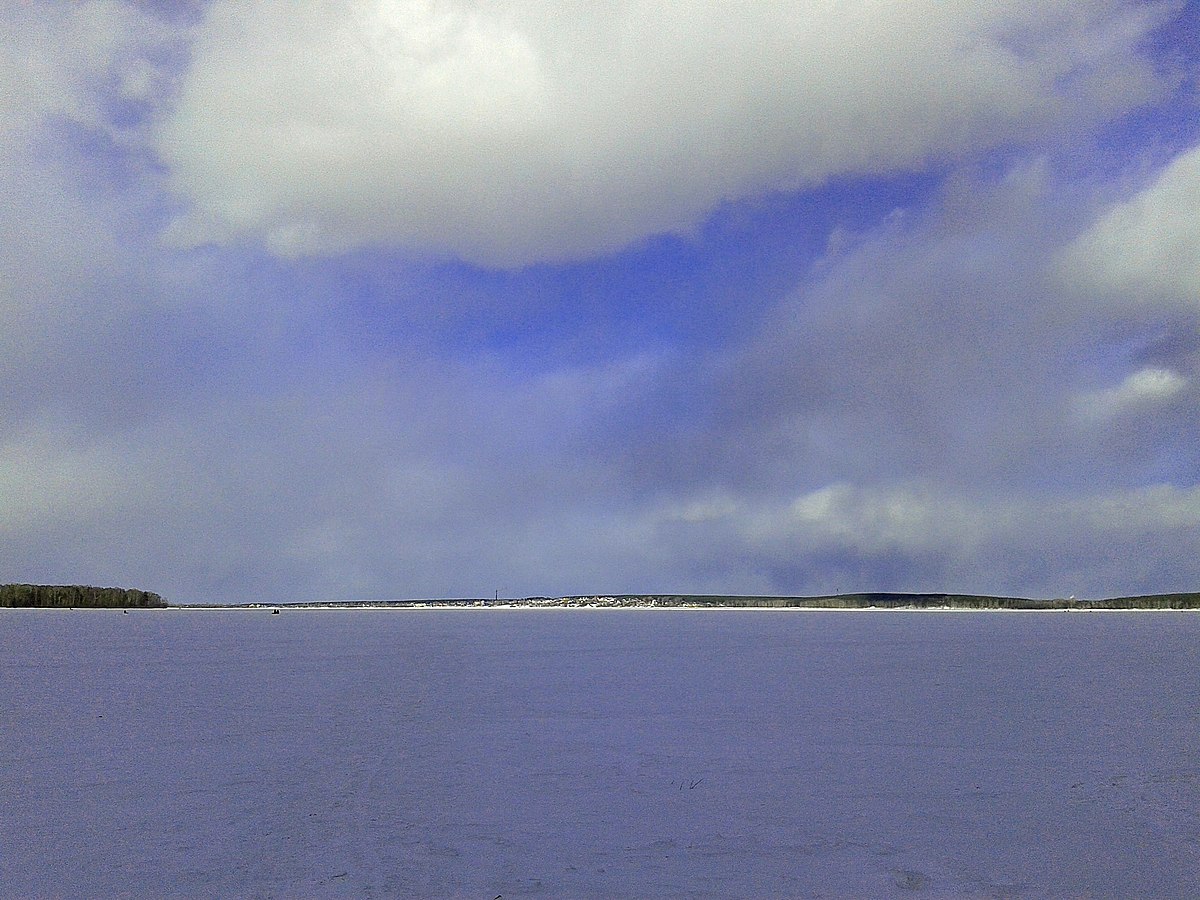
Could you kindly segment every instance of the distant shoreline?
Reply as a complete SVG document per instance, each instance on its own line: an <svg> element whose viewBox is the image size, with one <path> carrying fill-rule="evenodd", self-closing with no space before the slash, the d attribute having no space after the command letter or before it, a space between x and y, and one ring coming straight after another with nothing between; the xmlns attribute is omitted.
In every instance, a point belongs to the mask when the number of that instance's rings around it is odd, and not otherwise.
<svg viewBox="0 0 1200 900"><path fill-rule="evenodd" d="M1200 610L1200 592L1142 595L1090 600L1071 598L1038 599L1004 596L932 593L895 593L881 592L810 596L652 594L577 595L556 597L537 596L518 598L424 598L401 600L267 602L168 604L158 594L120 589L65 586L0 585L0 607L21 608L93 609L97 608L201 610L292 610L547 610L588 609L880 611L958 612L963 611L1052 611L1077 612L1126 611L1177 611Z"/></svg>
<svg viewBox="0 0 1200 900"><path fill-rule="evenodd" d="M420 612L453 611L458 612L570 612L579 611L628 612L675 612L822 613L1015 613L1082 613L1086 614L1132 612L1154 613L1159 612L1200 612L1200 607L1106 607L1073 609L1051 608L1025 608L1019 609L951 607L823 607L796 606L784 607L720 606L638 606L614 607L581 605L557 607L539 607L508 604L490 604L485 607L429 604L332 606L319 604L245 605L206 605L185 604L160 608L159 611L232 612L357 612L373 611Z"/></svg>
<svg viewBox="0 0 1200 900"><path fill-rule="evenodd" d="M857 593L853 594L807 597L658 594L582 595L575 596L479 599L426 599L379 601L338 601L273 604L253 603L230 605L205 604L203 608L228 609L401 609L496 609L511 610L542 609L616 609L872 611L1057 611L1076 612L1117 611L1200 610L1200 592L1133 596L1093 600L1062 599L1038 600L1027 598L952 594Z"/></svg>
<svg viewBox="0 0 1200 900"><path fill-rule="evenodd" d="M1056 608L884 607L841 607L797 606L779 607L745 606L624 606L577 605L556 607L527 606L515 604L490 604L486 606L466 606L455 604L370 604L338 605L297 603L276 605L264 604L178 604L156 607L0 607L0 616L8 612L153 613L176 612L294 613L305 612L389 612L406 613L439 612L487 613L588 612L671 612L788 614L793 613L838 613L1001 614L1050 613L1054 614L1149 613L1200 613L1200 607L1083 607L1075 609Z"/></svg>

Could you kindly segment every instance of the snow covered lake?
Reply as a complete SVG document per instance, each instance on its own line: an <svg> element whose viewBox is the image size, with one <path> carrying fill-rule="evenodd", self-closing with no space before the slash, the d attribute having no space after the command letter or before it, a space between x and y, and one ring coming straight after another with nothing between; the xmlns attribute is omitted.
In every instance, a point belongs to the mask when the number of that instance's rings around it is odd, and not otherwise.
<svg viewBox="0 0 1200 900"><path fill-rule="evenodd" d="M1200 896L1200 614L577 610L141 611L2 611L0 615L0 897L184 897L643 898Z"/></svg>

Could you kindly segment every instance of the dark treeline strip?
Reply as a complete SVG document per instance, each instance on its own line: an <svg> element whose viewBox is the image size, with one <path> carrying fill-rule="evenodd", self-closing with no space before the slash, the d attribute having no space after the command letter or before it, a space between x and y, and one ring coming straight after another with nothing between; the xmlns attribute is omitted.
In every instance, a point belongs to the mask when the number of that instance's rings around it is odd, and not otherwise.
<svg viewBox="0 0 1200 900"><path fill-rule="evenodd" d="M168 606L161 596L155 593L132 589L70 585L2 584L0 588L0 607L19 607L56 608L66 607L91 608L160 608Z"/></svg>
<svg viewBox="0 0 1200 900"><path fill-rule="evenodd" d="M1106 609L1200 609L1200 593L1192 592L1123 597L1091 602L1076 601L1074 605Z"/></svg>

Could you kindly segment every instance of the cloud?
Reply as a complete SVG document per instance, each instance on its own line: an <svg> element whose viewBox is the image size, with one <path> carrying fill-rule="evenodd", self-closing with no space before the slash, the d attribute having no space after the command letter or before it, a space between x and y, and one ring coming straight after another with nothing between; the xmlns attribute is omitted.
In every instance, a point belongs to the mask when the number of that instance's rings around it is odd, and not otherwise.
<svg viewBox="0 0 1200 900"><path fill-rule="evenodd" d="M17 434L0 447L0 529L6 570L23 578L144 584L178 601L285 600L417 596L644 591L820 593L838 590L968 590L1043 595L1154 591L1181 588L1200 575L1193 544L1200 517L1200 489L1165 485L1082 491L978 490L912 477L830 482L801 492L756 492L731 486L648 492L612 477L602 460L578 458L569 440L547 447L547 436L565 417L558 388L543 382L524 391L483 389L481 381L428 376L385 383L358 377L284 396L217 400L184 414L111 432L107 436L35 429Z"/></svg>
<svg viewBox="0 0 1200 900"><path fill-rule="evenodd" d="M44 527L46 523L73 517L92 518L138 504L139 497L124 475L128 470L128 461L114 448L64 448L56 437L43 432L10 437L0 450L0 533L11 537L26 531Z"/></svg>
<svg viewBox="0 0 1200 900"><path fill-rule="evenodd" d="M1127 305L1148 304L1162 305L1163 300L1192 311L1200 310L1200 175L1200 147L1194 147L1182 153L1154 177L1151 183L1132 197L1113 206L1065 250L1061 260L1064 276L1083 288L1106 295L1119 295Z"/></svg>
<svg viewBox="0 0 1200 900"><path fill-rule="evenodd" d="M170 48L175 46L176 38L165 22L122 0L84 0L68 4L33 2L7 4L0 16L0 135L11 141L37 140L48 119L65 119L89 127L108 129L113 126L114 104L158 104L169 92L172 72Z"/></svg>
<svg viewBox="0 0 1200 900"><path fill-rule="evenodd" d="M738 342L665 362L641 394L603 420L591 453L601 452L615 479L649 492L675 492L676 503L740 501L756 504L837 484L867 487L916 479L938 484L947 494L1035 497L1047 491L1092 492L1100 485L1131 489L1150 484L1193 484L1200 464L1200 406L1195 399L1200 366L1194 322L1174 315L1171 305L1147 305L1136 318L1061 279L1055 255L1074 236L1087 203L1042 164L1017 167L999 177L964 175L916 214L900 215L844 240Z"/></svg>
<svg viewBox="0 0 1200 900"><path fill-rule="evenodd" d="M1172 370L1159 367L1146 367L1130 374L1117 386L1083 395L1077 401L1079 410L1086 419L1105 421L1130 412L1155 412L1160 410L1165 404L1181 395L1188 386L1187 380Z"/></svg>
<svg viewBox="0 0 1200 900"><path fill-rule="evenodd" d="M948 489L920 480L906 479L873 486L836 482L788 500L726 507L721 521L707 520L703 528L671 508L660 511L657 540L668 540L680 556L675 565L686 570L685 558L701 569L705 555L719 545L726 557L741 561L741 582L756 581L767 592L823 593L844 590L952 591L968 582L974 591L1055 596L1091 596L1184 589L1200 575L1200 568L1188 546L1200 521L1200 488L1177 488L1166 485L1073 494L984 494ZM1173 571L1173 577L1162 577L1164 567Z"/></svg>
<svg viewBox="0 0 1200 900"><path fill-rule="evenodd" d="M193 38L192 61L177 105L157 133L157 148L190 212L176 223L172 239L185 244L253 237L284 255L334 253L362 246L390 246L499 266L579 259L616 250L648 235L691 230L722 202L821 182L831 176L919 169L934 161L1079 131L1150 99L1161 90L1151 65L1135 48L1171 7L1097 0L1047 3L858 0L840 5L785 2L734 4L630 0L606 5L472 2L465 0L390 0L296 5L282 0L253 4L216 0Z"/></svg>
<svg viewBox="0 0 1200 900"><path fill-rule="evenodd" d="M130 3L113 0L88 0L67 4L34 2L5 4L0 11L0 234L0 376L10 390L46 367L53 347L58 365L84 345L93 348L117 337L134 308L148 301L149 293L135 286L138 270L151 269L158 248L142 245L132 254L129 245L155 228L162 201L154 165L145 158L142 127L170 91L179 38L165 22Z"/></svg>
<svg viewBox="0 0 1200 900"><path fill-rule="evenodd" d="M231 361L212 356L154 374L135 366L147 415L91 414L121 401L122 385L91 381L43 394L23 424L8 413L0 456L0 566L18 580L149 584L177 601L458 595L561 588L604 581L608 566L634 539L622 507L587 466L572 466L564 455L572 432L586 427L586 410L629 382L629 366L556 372L523 383L487 366L416 360L373 367L348 354L281 356L256 317L242 349L253 357ZM282 315L301 320L308 314L290 307ZM225 320L223 328L235 332L242 324ZM589 553L587 544L610 548Z"/></svg>
<svg viewBox="0 0 1200 900"><path fill-rule="evenodd" d="M689 488L717 476L744 489L788 490L848 478L854 482L922 473L959 484L990 482L1015 486L1023 476L1074 469L1069 426L1062 425L1078 377L1073 361L1089 355L1097 324L1090 304L1056 292L1044 266L1049 250L1062 240L1071 214L1053 178L1039 166L1019 167L998 180L965 176L918 215L899 215L853 238L819 262L746 339L715 352L702 366L689 356L654 386L653 405L635 417L652 422L660 410L681 410L671 428L648 426L643 440L615 453L626 458L628 477Z"/></svg>

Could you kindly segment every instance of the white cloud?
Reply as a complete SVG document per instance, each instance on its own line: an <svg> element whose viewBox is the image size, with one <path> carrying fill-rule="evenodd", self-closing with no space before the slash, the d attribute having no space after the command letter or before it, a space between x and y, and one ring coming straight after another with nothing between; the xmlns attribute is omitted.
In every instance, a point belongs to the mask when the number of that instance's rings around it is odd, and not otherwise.
<svg viewBox="0 0 1200 900"><path fill-rule="evenodd" d="M1188 385L1188 380L1170 369L1158 367L1145 367L1127 376L1120 384L1110 388L1085 394L1077 400L1077 410L1087 420L1104 422L1130 412L1153 411L1179 396Z"/></svg>
<svg viewBox="0 0 1200 900"><path fill-rule="evenodd" d="M1064 251L1061 262L1064 276L1085 289L1121 294L1134 303L1170 301L1195 308L1200 301L1200 146L1181 154L1136 196L1113 207Z"/></svg>
<svg viewBox="0 0 1200 900"><path fill-rule="evenodd" d="M0 379L33 357L46 357L42 341L61 338L69 325L82 334L99 331L118 306L130 306L126 291L110 289L123 267L121 244L135 222L142 225L154 177L110 193L99 186L114 173L147 175L142 161L109 148L93 155L75 151L82 131L94 137L100 133L131 148L142 140L138 125L115 126L111 112L122 100L145 101L162 96L166 75L157 53L174 40L166 26L127 2L116 0L85 0L73 3L0 3L0 236ZM70 131L60 126L67 121L83 127Z"/></svg>
<svg viewBox="0 0 1200 900"><path fill-rule="evenodd" d="M656 233L688 230L724 199L819 182L833 175L921 167L927 160L1075 128L1141 102L1157 90L1151 70L1134 49L1164 7L1099 0L1042 3L855 0L849 3L760 2L752 4L635 0L607 4L414 0L304 4L216 0L198 34L180 104L157 137L176 189L194 205L173 235L183 242L257 235L284 254L325 253L366 245L395 245L505 266L590 256Z"/></svg>
<svg viewBox="0 0 1200 900"><path fill-rule="evenodd" d="M974 591L1038 596L1067 595L1094 596L1187 589L1186 579L1200 574L1194 554L1194 532L1200 525L1200 487L1180 488L1165 484L1081 494L979 494L909 479L873 485L836 482L798 496L791 503L745 497L723 506L721 522L681 519L676 503L657 509L656 546L672 541L668 566L687 572L689 557L699 566L707 555L719 552L728 564L714 590L734 590L747 583L764 592L824 593L837 590ZM762 572L777 572L763 584Z"/></svg>
<svg viewBox="0 0 1200 900"><path fill-rule="evenodd" d="M935 543L965 542L969 533L979 531L979 522L969 522L969 512L962 503L932 496L930 491L913 485L896 485L883 490L858 488L846 483L837 483L803 495L795 500L779 524L785 531L805 538L847 542L860 549L881 550L896 548L911 550L925 548Z"/></svg>
<svg viewBox="0 0 1200 900"><path fill-rule="evenodd" d="M9 140L33 138L48 117L61 116L90 126L107 127L104 95L111 87L119 97L146 100L160 93L165 75L158 66L151 63L147 54L172 39L166 27L131 4L117 0L84 0L72 3L9 3L0 13L0 135Z"/></svg>

